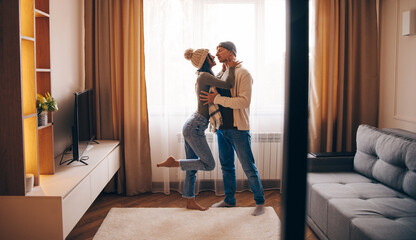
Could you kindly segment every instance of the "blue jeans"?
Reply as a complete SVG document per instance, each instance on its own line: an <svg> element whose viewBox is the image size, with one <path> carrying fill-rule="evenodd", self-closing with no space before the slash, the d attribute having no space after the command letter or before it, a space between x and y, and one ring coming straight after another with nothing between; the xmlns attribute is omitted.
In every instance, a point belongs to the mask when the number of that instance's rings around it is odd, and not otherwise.
<svg viewBox="0 0 416 240"><path fill-rule="evenodd" d="M236 184L235 161L234 150L235 150L244 171L248 179L249 185L253 193L256 204L264 204L265 201L263 188L261 182L258 171L255 165L254 158L251 148L251 137L249 131L245 131L234 129L223 129L221 130L217 130L217 135L219 150L219 157L222 168L224 187L225 197L224 201L228 204L232 205L236 204L235 194L236 190Z"/></svg>
<svg viewBox="0 0 416 240"><path fill-rule="evenodd" d="M204 117L198 113L194 113L186 122L183 127L183 134L185 141L185 145L186 159L179 159L180 166L182 170L186 171L186 175L183 188L183 197L191 198L195 197L195 186L196 176L197 170L212 171L215 167L215 161L213 157L212 153L208 145L205 135L205 130L207 129L209 121Z"/></svg>

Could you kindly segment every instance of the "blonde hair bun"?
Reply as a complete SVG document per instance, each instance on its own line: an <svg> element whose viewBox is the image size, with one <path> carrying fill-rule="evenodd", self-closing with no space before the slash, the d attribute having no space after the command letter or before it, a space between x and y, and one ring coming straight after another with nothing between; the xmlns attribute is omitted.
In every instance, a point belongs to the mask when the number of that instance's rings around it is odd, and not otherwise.
<svg viewBox="0 0 416 240"><path fill-rule="evenodd" d="M185 59L190 60L191 60L194 52L195 51L191 48L190 48L186 50L184 54Z"/></svg>

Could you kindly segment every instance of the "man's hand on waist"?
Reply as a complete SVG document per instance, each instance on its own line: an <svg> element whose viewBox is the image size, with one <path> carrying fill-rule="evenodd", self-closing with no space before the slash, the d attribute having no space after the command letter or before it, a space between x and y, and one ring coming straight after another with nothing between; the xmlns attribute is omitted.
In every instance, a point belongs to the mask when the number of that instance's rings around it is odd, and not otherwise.
<svg viewBox="0 0 416 240"><path fill-rule="evenodd" d="M213 103L215 98L218 94L218 93L216 89L217 88L212 88L214 89L212 93L204 92L206 91L201 91L200 98L201 101L204 102L203 105L206 105L210 103Z"/></svg>

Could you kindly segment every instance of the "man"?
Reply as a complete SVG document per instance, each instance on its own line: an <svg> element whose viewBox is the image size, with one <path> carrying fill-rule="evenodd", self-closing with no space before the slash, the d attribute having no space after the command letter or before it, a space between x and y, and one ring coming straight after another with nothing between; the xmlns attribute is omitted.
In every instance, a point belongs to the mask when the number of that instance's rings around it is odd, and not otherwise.
<svg viewBox="0 0 416 240"><path fill-rule="evenodd" d="M255 165L251 147L249 128L249 116L252 87L252 78L249 72L239 64L235 69L235 87L229 90L224 90L218 89L221 94L216 91L212 93L202 92L201 99L205 104L212 103L219 105L224 124L217 130L217 134L219 149L219 157L222 168L225 195L225 199L211 206L214 207L232 207L236 206L235 191L236 193L236 182L234 148L246 175L256 203L256 207L251 214L257 216L264 213L264 201L265 203L264 193L259 174ZM217 76L224 80L228 77L228 63L236 58L237 51L234 43L228 41L218 44L216 56L223 65L223 69Z"/></svg>

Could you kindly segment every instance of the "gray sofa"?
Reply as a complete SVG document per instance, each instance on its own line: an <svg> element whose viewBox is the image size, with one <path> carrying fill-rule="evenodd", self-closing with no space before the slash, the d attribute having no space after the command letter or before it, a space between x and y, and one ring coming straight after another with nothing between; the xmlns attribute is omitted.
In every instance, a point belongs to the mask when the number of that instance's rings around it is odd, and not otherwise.
<svg viewBox="0 0 416 240"><path fill-rule="evenodd" d="M320 239L342 240L381 239L391 240L408 239L416 239L416 133L409 132L399 129L379 129L366 125L360 125L357 131L357 150L354 156L350 157L335 156L331 157L308 157L309 164L307 202L307 223Z"/></svg>

